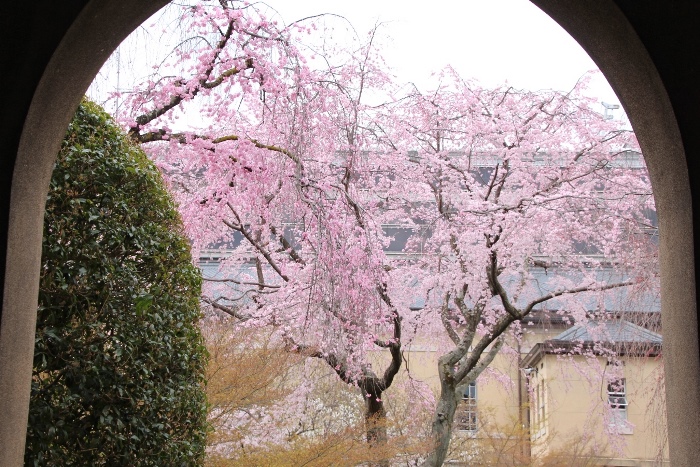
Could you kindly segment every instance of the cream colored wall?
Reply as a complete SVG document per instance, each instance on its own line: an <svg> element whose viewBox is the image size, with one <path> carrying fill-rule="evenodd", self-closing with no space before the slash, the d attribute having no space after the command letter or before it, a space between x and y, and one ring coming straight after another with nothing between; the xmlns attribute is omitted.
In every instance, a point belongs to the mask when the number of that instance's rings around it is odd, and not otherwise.
<svg viewBox="0 0 700 467"><path fill-rule="evenodd" d="M411 377L424 383L428 384L435 394L438 393L440 385L437 368L437 361L440 355L435 349L428 347L413 346L409 351L405 352L404 356L405 362ZM405 367L402 371L406 371Z"/></svg>
<svg viewBox="0 0 700 467"><path fill-rule="evenodd" d="M592 440L587 446L591 448L605 446L605 457L632 459L631 463L621 460L609 465L644 465L642 460L655 460L659 443L660 423L654 418L653 407L659 410L663 402L654 391L660 372L660 361L656 358L625 358L624 376L627 382L628 420L633 427L631 433L609 437L604 427L603 414L607 406L607 385L600 382L605 370L606 358L594 358L592 367L599 376L587 378L573 366L586 367L585 357L574 357L573 361L553 355L545 355L537 364L537 372L530 375L532 386L538 381L545 386L545 422L539 427L533 426L531 432L533 436L532 449L535 457L564 448L573 441L592 434ZM477 402L481 422L513 431L516 421L528 425L530 414L527 405L528 399L524 373L520 369L517 353L505 354L501 353L492 363L487 373L477 380L478 398ZM428 384L437 396L440 386L437 371L437 361L440 354L434 341L421 339L407 350L406 357L411 377ZM564 327L540 326L528 328L521 341L521 356L525 355L535 344L559 334ZM519 396L525 404L524 410L519 410ZM502 436L506 433L488 433L489 436ZM519 395L518 388L519 377L523 386ZM615 446L620 446L621 454L615 451ZM482 431L476 437L488 435ZM405 373L398 378L406 378Z"/></svg>
<svg viewBox="0 0 700 467"><path fill-rule="evenodd" d="M604 447L604 457L643 460L652 460L656 458L659 443L658 434L663 427L650 410L655 404L658 409L662 402L655 391L660 364L656 358L623 358L628 405L627 418L630 423L630 431L620 430L617 435L609 435L606 420L607 398L606 359L598 357L587 362L584 357L573 357L573 362L566 357L561 358L554 355L546 355L538 364L538 379L545 382L547 415L544 435L533 440L533 452L538 453L564 448L567 443L585 436L592 436L590 447ZM580 368L574 370L574 364Z"/></svg>
<svg viewBox="0 0 700 467"><path fill-rule="evenodd" d="M518 360L516 355L499 355L494 360L485 374L477 379L477 404L482 426L487 423L491 427L510 427L521 416L519 398L524 396L523 388L518 387L523 382L518 377ZM522 419L521 423L527 421Z"/></svg>
<svg viewBox="0 0 700 467"><path fill-rule="evenodd" d="M519 369L520 363L516 353L501 352L494 360L487 370L477 381L477 399L478 409L484 421L497 426L511 426L515 420L522 419L523 423L527 423L527 413L519 414L520 400L527 401L526 396L523 375ZM411 377L428 384L437 397L440 387L440 383L437 371L437 360L447 348L446 343L434 338L421 337L406 349L405 356ZM528 328L521 341L521 355L525 354L537 343L559 334L565 328L539 325ZM522 385L520 394L518 390L518 384ZM403 378L407 375L400 375L399 378ZM376 368L382 368L381 364Z"/></svg>

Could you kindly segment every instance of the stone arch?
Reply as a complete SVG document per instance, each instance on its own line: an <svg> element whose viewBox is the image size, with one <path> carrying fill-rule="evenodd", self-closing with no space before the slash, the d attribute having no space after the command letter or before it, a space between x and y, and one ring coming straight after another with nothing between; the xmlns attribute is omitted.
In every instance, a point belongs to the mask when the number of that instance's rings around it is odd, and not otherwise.
<svg viewBox="0 0 700 467"><path fill-rule="evenodd" d="M28 97L25 104L20 97L1 111L2 121L13 123L3 132L2 166L12 171L12 176L0 176L4 195L0 201L0 218L7 222L0 235L4 244L3 297L0 334L0 466L22 466L31 373L38 287L43 211L52 165L65 129L81 97L104 61L123 39L168 0L66 0L57 15L53 0L38 0L30 6L0 6L0 16L5 20L0 41L22 34L28 45L18 53L41 50L49 57L27 56L18 61L17 51L4 49L0 58L5 63L33 64L16 68L17 82L27 76L22 89ZM686 151L700 149L700 139L689 134L699 122L697 111L683 106L678 99L688 93L694 98L700 70L684 81L675 75L658 71L668 65L661 54L670 47L685 49L686 54L700 51L700 40L679 42L678 37L666 38L665 46L655 47L643 33L658 19L657 9L666 15L660 24L676 28L680 39L689 39L682 27L694 28L691 1L679 1L652 8L631 0L593 0L581 3L564 0L530 0L562 25L592 56L614 88L632 121L646 157L659 210L663 324L664 330L671 457L673 466L695 466L696 448L700 443L700 352L698 344L694 243L700 244L700 236L693 231L693 221L700 218L700 208L694 216L692 204L693 186L700 186L700 178L691 177ZM53 27L38 50L25 28L26 24ZM669 56L670 68L681 65L682 54ZM700 99L690 100L690 107L698 107Z"/></svg>
<svg viewBox="0 0 700 467"><path fill-rule="evenodd" d="M0 467L23 465L33 355L44 208L54 161L69 122L87 88L102 65L123 39L169 0L69 0L57 10L51 0L36 2L35 6L29 8L10 3L0 9L0 17L10 20L15 17L18 24L30 30L16 26L15 35L42 34L31 29L47 28L45 42L37 47L28 36L26 48L11 52L34 54L26 59L31 64L16 71L23 74L31 90L29 106L15 106L20 132L17 143L12 154L2 154L15 158L9 197L3 207L7 217L2 315L0 323L0 448ZM39 77L32 74L33 62L39 62ZM53 31L56 23L65 25L65 30ZM33 20L18 15L36 15ZM41 63L43 53L47 55L46 63ZM13 61L3 54L1 60Z"/></svg>
<svg viewBox="0 0 700 467"><path fill-rule="evenodd" d="M700 350L698 344L697 290L694 251L699 233L693 229L698 207L693 208L690 176L684 143L688 140L680 130L677 118L677 102L672 102L667 89L675 80L674 76L661 75L657 67L659 56L652 57L649 53L654 44L644 43L639 36L645 34L644 25L636 24L636 30L622 11L625 6L629 15L629 4L604 0L584 2L568 2L564 0L530 0L556 21L584 48L599 67L617 94L631 121L646 160L653 188L659 220L662 325L663 329L669 442L671 466L691 466L697 464L698 452L692 448L700 443L700 428L697 415L700 411ZM647 9L646 14L662 13ZM700 181L695 177L696 190ZM661 21L659 33L665 27Z"/></svg>

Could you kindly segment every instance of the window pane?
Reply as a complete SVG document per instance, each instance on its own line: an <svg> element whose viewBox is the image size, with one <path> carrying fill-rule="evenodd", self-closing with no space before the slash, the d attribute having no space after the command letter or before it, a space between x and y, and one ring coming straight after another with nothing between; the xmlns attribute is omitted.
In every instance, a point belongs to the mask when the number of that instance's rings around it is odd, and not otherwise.
<svg viewBox="0 0 700 467"><path fill-rule="evenodd" d="M466 389L463 395L463 397L457 409L457 412L455 418L455 423L458 430L472 431L472 432L476 431L478 427L477 404L477 392L476 385L473 381Z"/></svg>

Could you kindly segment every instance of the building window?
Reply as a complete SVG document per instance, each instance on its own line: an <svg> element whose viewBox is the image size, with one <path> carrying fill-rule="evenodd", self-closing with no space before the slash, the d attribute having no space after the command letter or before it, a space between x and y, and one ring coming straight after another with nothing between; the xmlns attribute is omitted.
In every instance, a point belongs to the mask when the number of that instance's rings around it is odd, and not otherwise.
<svg viewBox="0 0 700 467"><path fill-rule="evenodd" d="M464 393L457 412L456 421L458 430L476 432L478 428L477 401L477 388L475 382L471 382Z"/></svg>
<svg viewBox="0 0 700 467"><path fill-rule="evenodd" d="M532 439L537 439L546 434L546 385L544 379L535 375L532 382L530 397L531 397L529 406L530 412L530 426Z"/></svg>
<svg viewBox="0 0 700 467"><path fill-rule="evenodd" d="M530 406L531 416L531 424L533 428L535 433L539 430L539 413L538 409L539 405L539 385L535 385L531 395L532 398Z"/></svg>
<svg viewBox="0 0 700 467"><path fill-rule="evenodd" d="M626 426L628 401L626 395L626 380L623 378L611 381L609 381L607 389L608 403L612 411L612 424L617 426L624 427Z"/></svg>
<svg viewBox="0 0 700 467"><path fill-rule="evenodd" d="M543 381L539 386L540 393L538 397L539 409L539 420L540 428L544 428L546 418L545 409L545 386Z"/></svg>

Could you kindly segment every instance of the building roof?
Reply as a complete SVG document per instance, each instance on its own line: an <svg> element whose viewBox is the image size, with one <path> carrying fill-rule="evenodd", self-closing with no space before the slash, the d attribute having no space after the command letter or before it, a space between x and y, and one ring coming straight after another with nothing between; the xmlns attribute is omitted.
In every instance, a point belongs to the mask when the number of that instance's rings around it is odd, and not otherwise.
<svg viewBox="0 0 700 467"><path fill-rule="evenodd" d="M552 341L567 342L576 342L591 343L596 342L619 343L646 343L661 344L663 339L661 335L625 320L617 321L591 321L586 325L576 325L570 328L550 340Z"/></svg>
<svg viewBox="0 0 700 467"><path fill-rule="evenodd" d="M600 321L592 320L584 325L575 325L555 337L536 344L522 360L523 367L529 367L535 365L545 354L571 354L575 355L585 351L589 351L599 355L603 348L618 355L641 356L651 357L660 355L662 344L662 339L661 335L625 320Z"/></svg>

